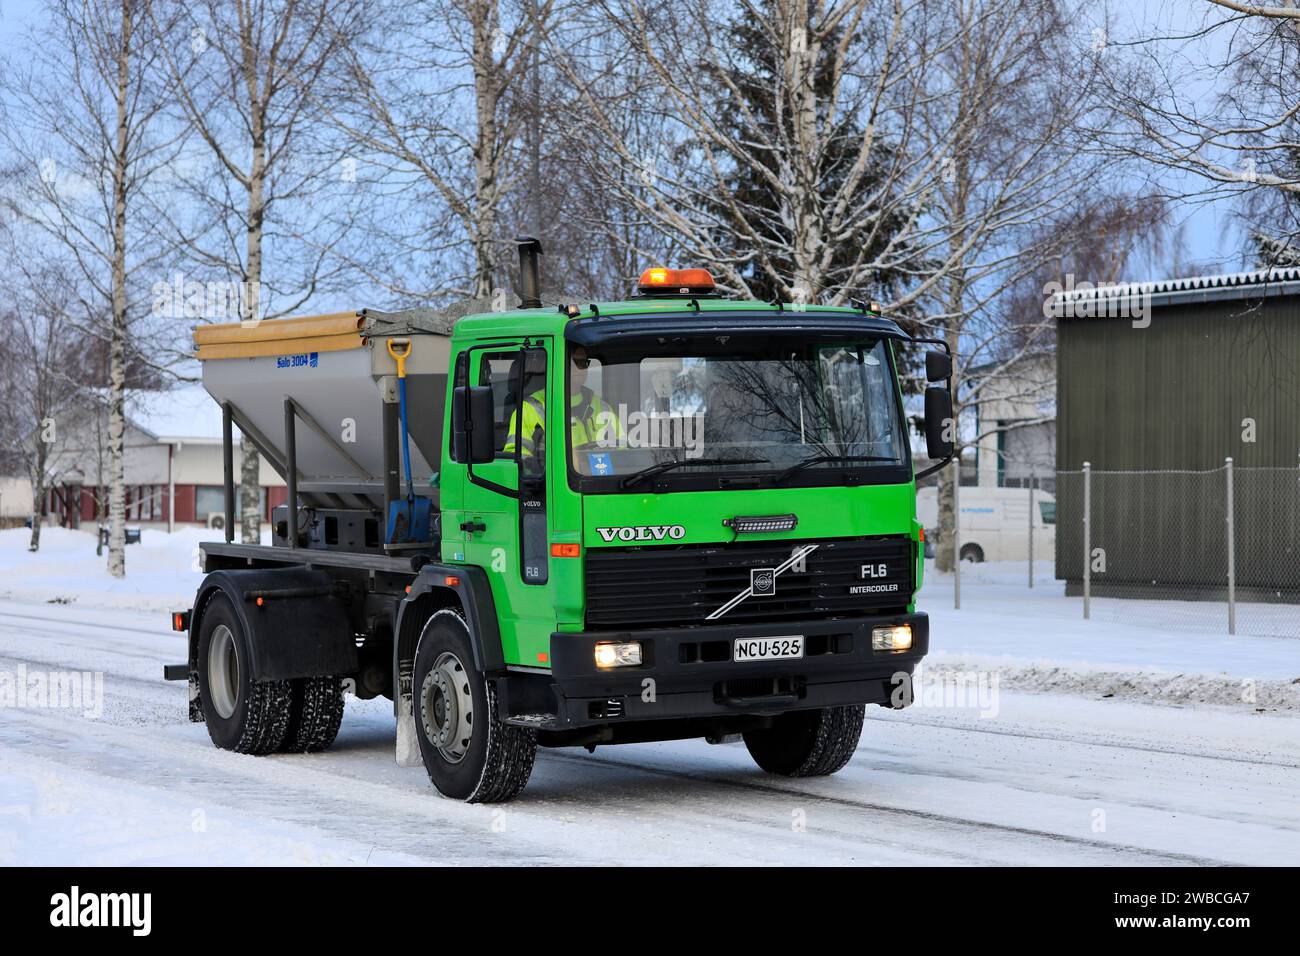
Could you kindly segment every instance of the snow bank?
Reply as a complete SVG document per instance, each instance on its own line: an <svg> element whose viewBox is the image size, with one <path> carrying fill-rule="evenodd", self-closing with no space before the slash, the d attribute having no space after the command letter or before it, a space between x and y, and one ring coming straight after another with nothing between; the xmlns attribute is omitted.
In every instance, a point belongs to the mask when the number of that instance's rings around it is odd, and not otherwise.
<svg viewBox="0 0 1300 956"><path fill-rule="evenodd" d="M1082 619L1082 599L1064 596L1063 584L1053 579L1050 565L1043 565L1032 590L1027 585L1027 563L1008 563L963 566L961 610L953 609L953 576L935 574L928 566L921 602L931 617L931 654L996 668L1028 689L1075 688L1080 692L1148 695L1163 687L1179 687L1188 701L1201 694L1238 701L1244 680L1282 688L1300 677L1300 635L1287 623L1293 618L1300 623L1300 608L1289 605L1238 607L1242 633L1227 635L1225 606L1214 602L1093 599L1091 620ZM1129 675L1141 672L1144 691L1107 682L1103 675ZM1261 633L1249 633L1247 625L1267 622ZM1091 675L1085 684L1078 683L1080 673Z"/></svg>
<svg viewBox="0 0 1300 956"><path fill-rule="evenodd" d="M1216 602L1092 599L1091 620L1082 619L1082 598L1064 596L1064 583L1054 579L1051 562L1036 562L1033 589L1028 588L1028 562L1001 562L962 566L961 610L953 609L954 576L935 573L929 561L921 601L931 617L931 656L926 660L931 672L997 672L1002 689L1067 694L1178 704L1247 705L1259 710L1300 712L1300 637L1293 622L1300 622L1300 608L1289 605L1238 605L1239 634L1228 636L1225 605Z"/></svg>
<svg viewBox="0 0 1300 956"><path fill-rule="evenodd" d="M1108 670L1085 665L958 657L941 652L928 658L924 666L927 678L937 680L951 679L955 674L997 674L999 690L1074 695L1176 705L1207 704L1252 709L1258 712L1283 712L1300 713L1300 676L1292 680L1150 670Z"/></svg>
<svg viewBox="0 0 1300 956"><path fill-rule="evenodd" d="M59 528L42 528L39 552L28 552L29 529L0 530L0 597L35 603L68 603L86 607L135 609L147 611L170 610L192 599L200 579L198 543L213 540L218 533L205 528L183 528L172 534L144 527L140 543L127 546L125 554L127 577L117 580L107 573L107 556L97 557L94 531L76 531ZM264 541L269 543L269 530L265 532Z"/></svg>

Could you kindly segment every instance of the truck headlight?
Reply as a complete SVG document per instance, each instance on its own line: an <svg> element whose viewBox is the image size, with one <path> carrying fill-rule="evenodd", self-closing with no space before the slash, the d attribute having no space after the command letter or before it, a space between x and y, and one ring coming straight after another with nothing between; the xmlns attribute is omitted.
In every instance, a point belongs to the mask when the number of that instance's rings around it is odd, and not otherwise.
<svg viewBox="0 0 1300 956"><path fill-rule="evenodd" d="M639 642L616 643L612 642L596 643L594 650L596 667L607 668L626 666L639 666L642 662L642 649Z"/></svg>
<svg viewBox="0 0 1300 956"><path fill-rule="evenodd" d="M899 625L877 626L872 628L872 650L904 650L912 648L912 630L910 624L901 624Z"/></svg>

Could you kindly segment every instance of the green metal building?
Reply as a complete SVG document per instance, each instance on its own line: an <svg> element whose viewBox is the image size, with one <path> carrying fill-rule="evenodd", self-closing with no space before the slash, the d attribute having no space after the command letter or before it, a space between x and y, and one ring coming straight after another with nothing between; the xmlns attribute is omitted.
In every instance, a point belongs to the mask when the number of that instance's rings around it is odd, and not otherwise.
<svg viewBox="0 0 1300 956"><path fill-rule="evenodd" d="M1078 592L1083 566L1083 463L1091 464L1091 547L1103 549L1104 570L1092 574L1094 594L1154 596L1152 587L1168 589L1167 597L1219 597L1226 590L1228 558L1228 487L1225 458L1233 458L1232 518L1238 597L1295 601L1300 584L1300 268L1140 283L1060 293L1050 303L1057 320L1057 577L1067 582L1067 593Z"/></svg>

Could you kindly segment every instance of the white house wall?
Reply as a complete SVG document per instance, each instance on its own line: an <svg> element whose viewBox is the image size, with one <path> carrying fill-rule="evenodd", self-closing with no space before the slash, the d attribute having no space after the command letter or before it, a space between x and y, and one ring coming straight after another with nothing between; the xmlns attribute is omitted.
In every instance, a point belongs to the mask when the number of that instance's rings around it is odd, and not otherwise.
<svg viewBox="0 0 1300 956"><path fill-rule="evenodd" d="M193 484L199 486L222 485L224 480L222 445L218 444L201 444L183 443L176 451L173 465L175 483L179 485ZM273 468L262 458L259 477L260 485L268 487L278 487L284 484ZM235 450L236 481L238 479L240 455L238 445Z"/></svg>

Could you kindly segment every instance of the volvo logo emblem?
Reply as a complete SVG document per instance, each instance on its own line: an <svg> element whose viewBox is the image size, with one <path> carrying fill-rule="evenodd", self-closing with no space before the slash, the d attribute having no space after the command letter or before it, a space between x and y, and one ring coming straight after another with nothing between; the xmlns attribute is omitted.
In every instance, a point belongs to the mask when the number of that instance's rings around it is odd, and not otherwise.
<svg viewBox="0 0 1300 956"><path fill-rule="evenodd" d="M776 592L776 578L788 570L803 571L805 558L819 546L815 544L795 548L788 559L775 568L750 568L751 585L707 616L706 620L716 620L751 596L773 596Z"/></svg>

